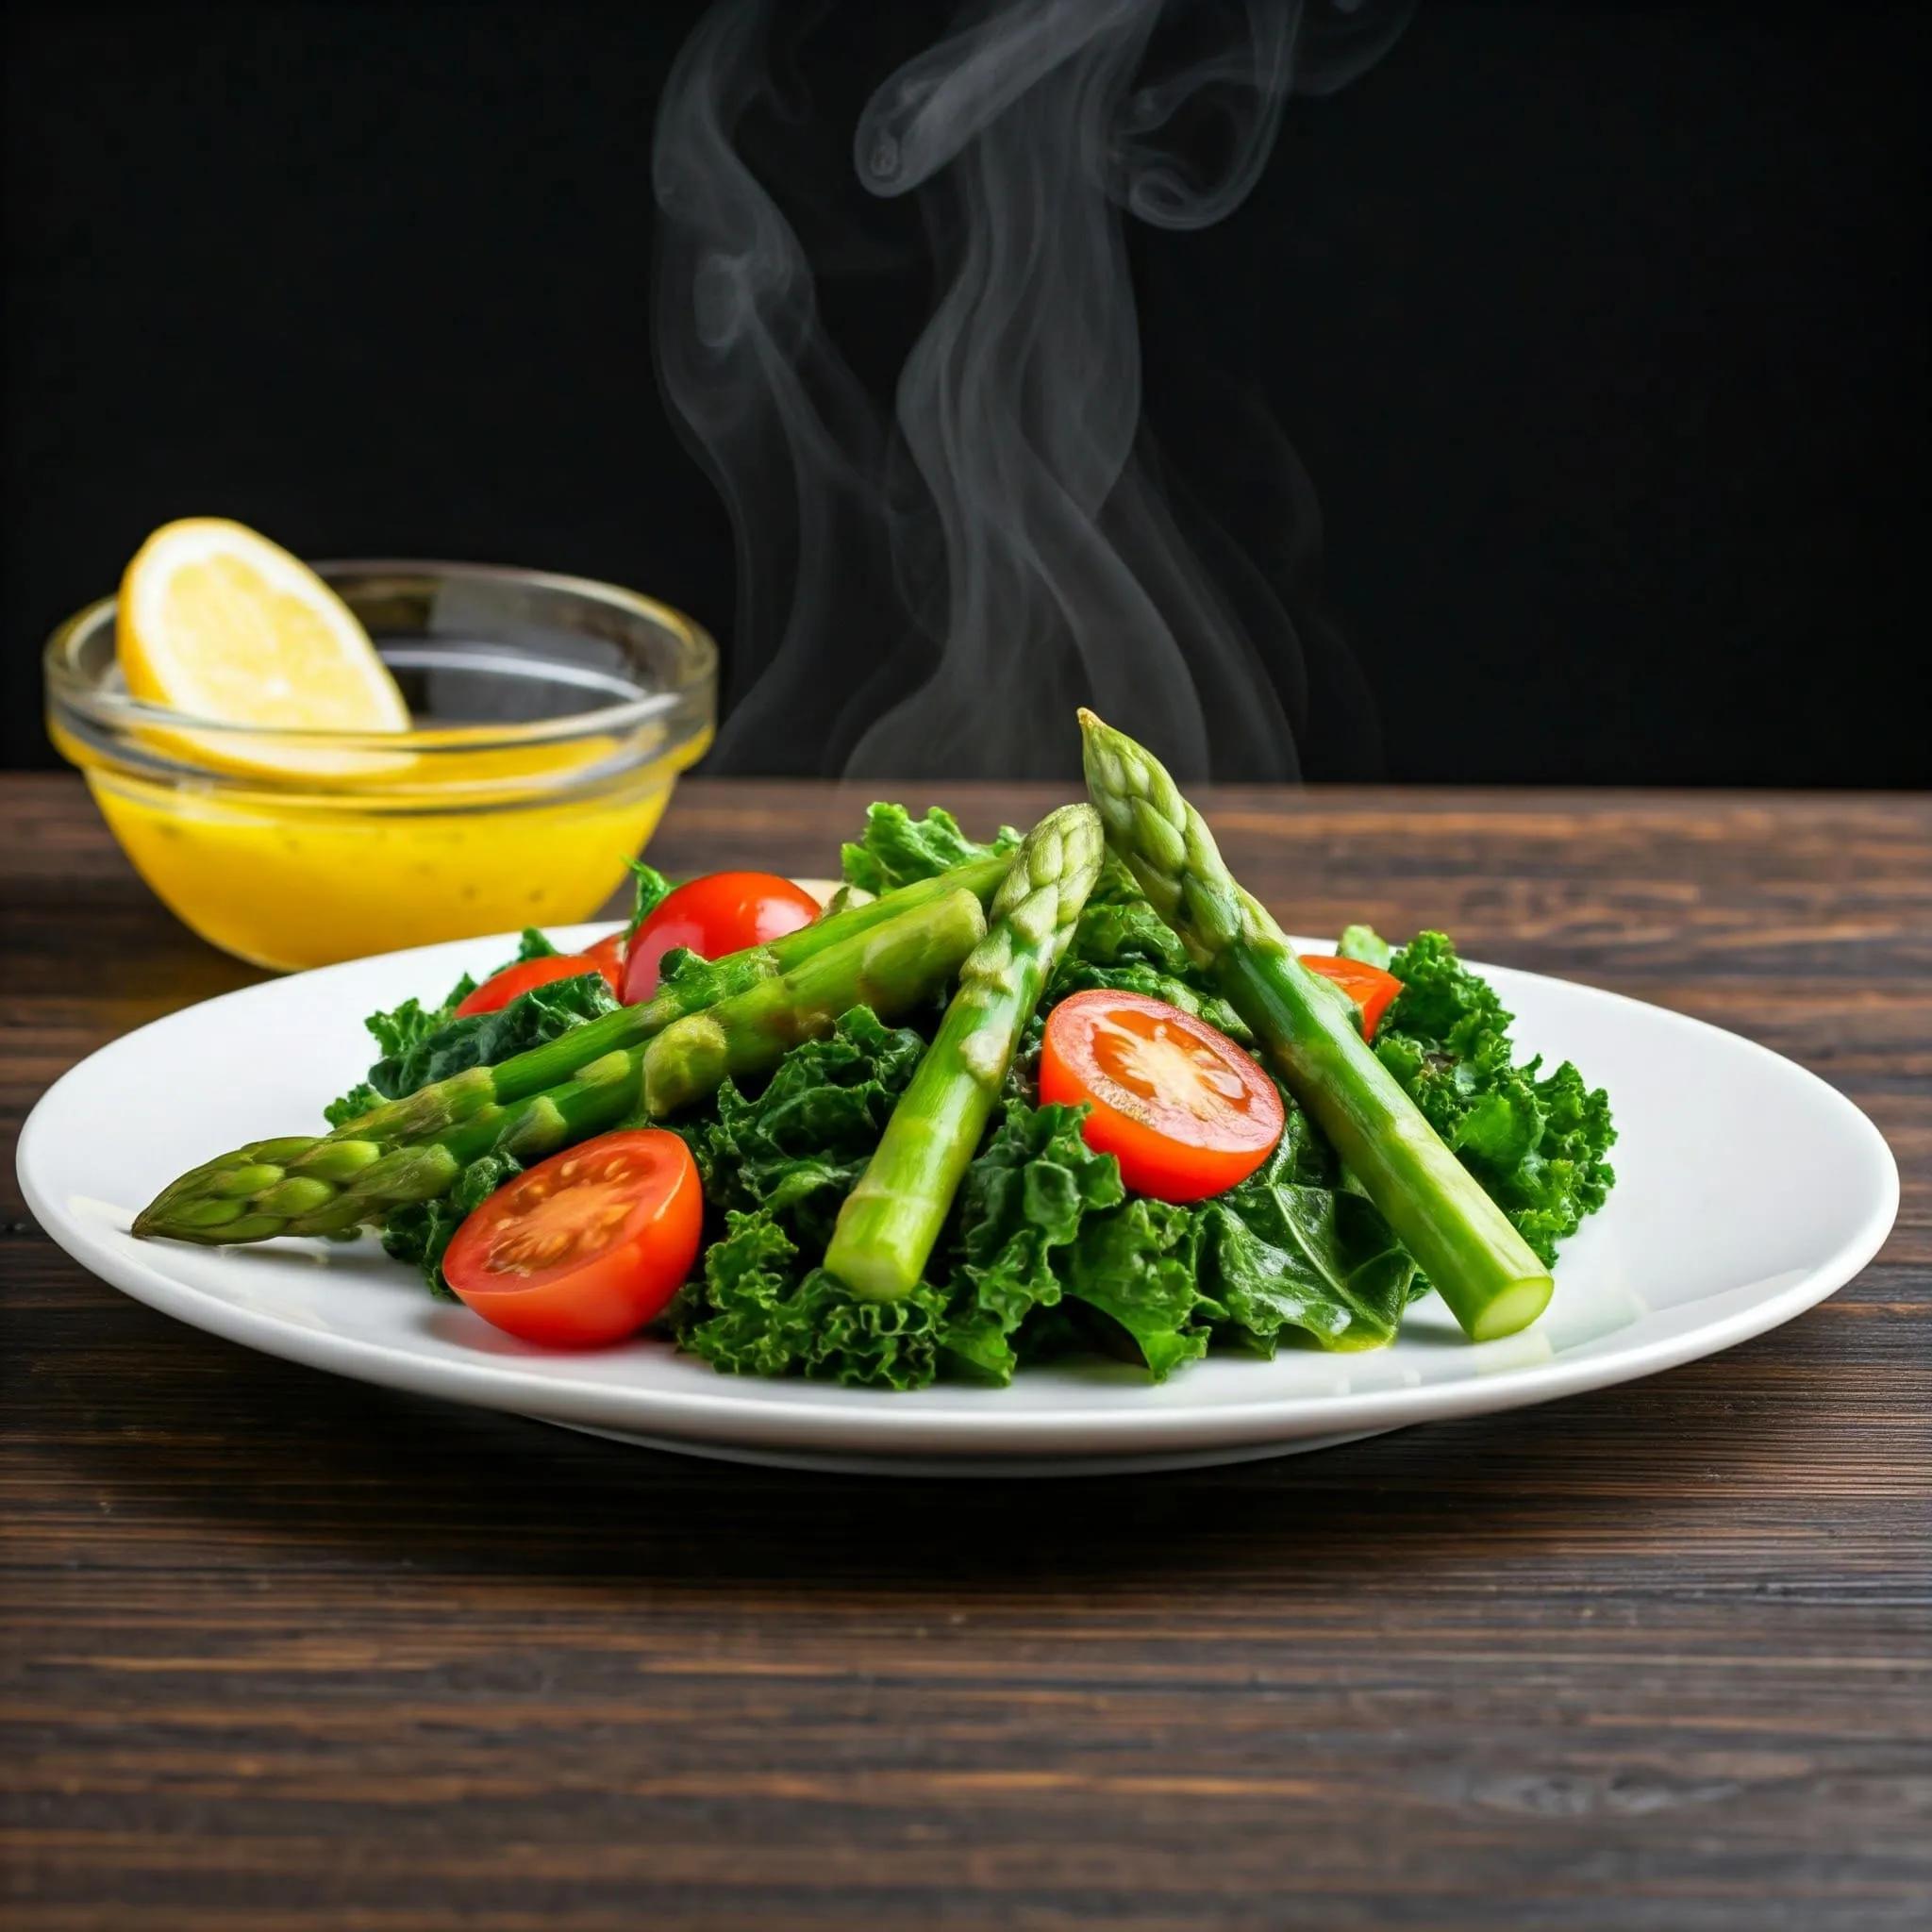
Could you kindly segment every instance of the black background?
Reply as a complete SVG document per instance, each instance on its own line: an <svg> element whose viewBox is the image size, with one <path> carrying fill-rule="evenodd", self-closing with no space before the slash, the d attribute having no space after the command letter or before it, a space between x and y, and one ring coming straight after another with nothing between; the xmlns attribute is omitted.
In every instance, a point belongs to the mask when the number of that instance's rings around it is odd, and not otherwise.
<svg viewBox="0 0 1932 1932"><path fill-rule="evenodd" d="M1211 473L1216 443L1181 378L1202 362L1262 391L1312 475L1326 522L1325 597L1378 700L1383 753L1314 712L1310 774L1406 779L1923 786L1932 780L1925 711L1909 697L1927 633L1919 582L1929 457L1925 8L1423 3L1413 26L1378 69L1335 98L1296 101L1259 190L1224 225L1196 236L1137 234L1150 413L1180 469ZM693 6L12 7L7 11L4 761L45 765L36 652L57 619L107 589L150 526L183 513L232 514L303 553L462 557L580 572L648 588L729 636L732 593L729 525L658 403L648 351L652 108ZM825 153L836 155L868 88L943 24L944 9L850 4L817 33ZM932 291L911 256L827 284L826 308L864 374L883 392Z"/></svg>

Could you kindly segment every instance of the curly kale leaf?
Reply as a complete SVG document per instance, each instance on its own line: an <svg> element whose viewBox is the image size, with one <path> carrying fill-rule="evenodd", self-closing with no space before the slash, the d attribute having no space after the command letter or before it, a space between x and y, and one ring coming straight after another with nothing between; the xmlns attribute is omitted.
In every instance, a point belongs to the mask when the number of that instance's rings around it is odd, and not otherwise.
<svg viewBox="0 0 1932 1932"><path fill-rule="evenodd" d="M1153 908L1127 875L1125 886L1106 901L1084 907L1074 935L1040 1006L1042 1016L1073 992L1098 989L1131 991L1163 1001L1207 1022L1241 1044L1252 1044L1253 1035L1239 1014L1216 993L1211 978L1193 962L1179 938Z"/></svg>
<svg viewBox="0 0 1932 1932"><path fill-rule="evenodd" d="M498 1152L481 1157L464 1168L447 1193L431 1201L393 1208L380 1230L383 1248L394 1258L418 1266L431 1292L444 1299L454 1299L441 1265L451 1240L464 1220L493 1192L524 1170L521 1163L508 1154Z"/></svg>
<svg viewBox="0 0 1932 1932"><path fill-rule="evenodd" d="M1086 905L1080 913L1068 951L1094 966L1108 967L1141 964L1174 978L1188 978L1193 966L1183 941L1143 897Z"/></svg>
<svg viewBox="0 0 1932 1932"><path fill-rule="evenodd" d="M855 1385L906 1389L930 1383L937 1372L944 1294L924 1285L903 1302L881 1304L856 1297L808 1258L822 1254L846 1193L856 1184L925 1046L918 1033L886 1025L861 1007L843 1015L830 1037L794 1046L760 1092L749 1099L729 1080L719 1090L714 1108L678 1125L698 1163L708 1205L723 1215L723 1231L707 1251L702 1279L686 1285L667 1320L680 1345L726 1372L833 1379Z"/></svg>
<svg viewBox="0 0 1932 1932"><path fill-rule="evenodd" d="M725 1209L724 1236L708 1251L703 1281L686 1286L670 1318L680 1346L735 1374L821 1376L870 1387L923 1387L945 1370L1006 1383L1023 1353L1020 1333L1071 1293L1119 1326L1157 1376L1207 1348L1208 1334L1194 1288L1189 1211L1155 1202L1128 1202L1114 1158L1092 1153L1080 1136L1080 1108L1010 1106L970 1167L952 1223L926 1281L899 1302L864 1301L812 1263L891 1109L843 1116L835 1127L852 1159L743 1160L743 1142L761 1137L752 1103L741 1103L701 1134L700 1162L709 1160L724 1199L753 1204Z"/></svg>
<svg viewBox="0 0 1932 1932"><path fill-rule="evenodd" d="M1109 852L1104 860L1101 871L1088 898L1088 907L1136 903L1144 906L1148 903L1139 882L1122 860Z"/></svg>
<svg viewBox="0 0 1932 1932"><path fill-rule="evenodd" d="M1588 1089L1576 1068L1567 1061L1544 1076L1541 1056L1518 1067L1507 1031L1512 1019L1491 986L1462 964L1445 935L1426 931L1392 956L1389 969L1405 986L1377 1028L1374 1051L1433 1126L1506 1213L1544 1264L1554 1263L1557 1245L1606 1201L1615 1174L1604 1158L1616 1137L1606 1092Z"/></svg>
<svg viewBox="0 0 1932 1932"><path fill-rule="evenodd" d="M808 1268L769 1207L726 1215L726 1233L707 1251L702 1286L689 1284L670 1311L669 1322L680 1346L726 1373L775 1375L797 1374L856 1386L903 1390L925 1386L936 1377L944 1296L923 1284L899 1301L878 1302L858 1297L821 1268Z"/></svg>
<svg viewBox="0 0 1932 1932"><path fill-rule="evenodd" d="M475 989L476 982L466 974L438 1007L426 1008L416 999L406 1000L395 1009L370 1014L362 1024L377 1043L382 1058L364 1080L323 1109L330 1128L341 1127L395 1095L390 1088L376 1083L381 1067L398 1065L453 1023L457 1006Z"/></svg>
<svg viewBox="0 0 1932 1932"><path fill-rule="evenodd" d="M1064 998L1077 991L1099 989L1135 992L1164 1002L1192 1015L1252 1051L1254 1034L1238 1013L1220 996L1138 962L1105 967L1077 957L1070 948L1041 1003L1041 1018Z"/></svg>
<svg viewBox="0 0 1932 1932"><path fill-rule="evenodd" d="M902 805L875 802L868 809L866 828L859 841L845 843L841 849L842 875L847 885L876 894L939 874L963 863L1017 849L1021 835L1011 826L1001 826L992 842L982 844L966 837L952 815L939 807L930 808L923 820L915 820Z"/></svg>
<svg viewBox="0 0 1932 1932"><path fill-rule="evenodd" d="M557 1038L590 1020L616 1010L618 1003L602 974L594 973L536 986L495 1012L455 1016L423 1036L398 1055L385 1057L370 1069L369 1083L387 1099L398 1098L476 1065L490 1065Z"/></svg>
<svg viewBox="0 0 1932 1932"><path fill-rule="evenodd" d="M1244 1182L1201 1207L1203 1286L1225 1309L1228 1339L1272 1356L1284 1328L1299 1329L1324 1349L1348 1350L1379 1347L1393 1339L1412 1287L1416 1266L1374 1204L1348 1186L1332 1149L1290 1096L1284 1094L1285 1132L1266 1163Z"/></svg>
<svg viewBox="0 0 1932 1932"><path fill-rule="evenodd" d="M413 997L393 1009L370 1014L363 1022L382 1055L362 1081L323 1110L331 1128L343 1125L378 1105L473 1065L488 1064L546 1041L617 1006L600 975L550 983L520 997L494 1014L458 1016L456 1009L477 988L478 981L464 974L438 1007L426 1008ZM557 955L558 948L537 928L525 928L514 958L492 970L490 977L514 964Z"/></svg>
<svg viewBox="0 0 1932 1932"><path fill-rule="evenodd" d="M535 927L525 927L521 933L517 951L512 960L504 963L486 977L493 977L495 973L505 971L509 965L527 962L532 959L558 957L559 950L541 930Z"/></svg>
<svg viewBox="0 0 1932 1932"><path fill-rule="evenodd" d="M1357 924L1344 927L1335 949L1338 957L1373 965L1384 970L1389 968L1393 949L1371 925Z"/></svg>
<svg viewBox="0 0 1932 1932"><path fill-rule="evenodd" d="M1035 1310L1058 1303L1062 1290L1057 1266L1091 1212L1117 1207L1125 1197L1116 1159L1090 1150L1080 1133L1086 1108L1011 1103L967 1171L951 1235L950 1310L943 1340L954 1366L998 1382L1008 1381L1018 1361L1013 1337ZM934 1273L947 1264L936 1257Z"/></svg>
<svg viewBox="0 0 1932 1932"><path fill-rule="evenodd" d="M1223 1312L1219 1305L1201 1291L1198 1259L1201 1220L1196 1209L1137 1196L1086 1222L1070 1252L1065 1270L1066 1292L1101 1315L1128 1337L1156 1382L1206 1352L1210 1337L1210 1323Z"/></svg>
<svg viewBox="0 0 1932 1932"><path fill-rule="evenodd" d="M363 1081L324 1108L325 1118L331 1130L344 1125L383 1104L385 1096L367 1081Z"/></svg>
<svg viewBox="0 0 1932 1932"><path fill-rule="evenodd" d="M674 889L670 879L638 858L626 862L634 878L634 899L631 916L625 929L624 939L627 942Z"/></svg>
<svg viewBox="0 0 1932 1932"><path fill-rule="evenodd" d="M708 1203L716 1210L768 1209L781 1226L808 1249L824 1251L840 1207L862 1172L925 1045L912 1030L887 1026L866 1007L843 1014L830 1036L793 1047L756 1098L746 1098L729 1079L719 1090L713 1107L676 1125L696 1158Z"/></svg>

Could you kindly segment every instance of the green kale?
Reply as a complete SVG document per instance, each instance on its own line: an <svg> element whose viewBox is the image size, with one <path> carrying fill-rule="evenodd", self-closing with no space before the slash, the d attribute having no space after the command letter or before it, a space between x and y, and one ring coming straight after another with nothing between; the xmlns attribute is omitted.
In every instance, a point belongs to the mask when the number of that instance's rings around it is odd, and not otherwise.
<svg viewBox="0 0 1932 1932"><path fill-rule="evenodd" d="M1426 931L1392 956L1389 968L1405 987L1377 1028L1374 1050L1432 1125L1508 1216L1544 1264L1554 1263L1557 1245L1606 1201L1615 1174L1604 1158L1616 1137L1606 1092L1586 1088L1579 1072L1568 1061L1542 1076L1541 1057L1516 1066L1507 1029L1512 1019L1491 986L1462 964L1446 936Z"/></svg>
<svg viewBox="0 0 1932 1932"><path fill-rule="evenodd" d="M1086 905L1079 917L1068 951L1094 966L1108 968L1139 963L1171 977L1186 979L1194 967L1181 940L1143 897Z"/></svg>
<svg viewBox="0 0 1932 1932"><path fill-rule="evenodd" d="M1040 1005L1042 1016L1072 992L1098 989L1130 991L1163 1001L1203 1020L1243 1045L1252 1045L1253 1034L1236 1011L1217 994L1210 977L1194 964L1177 935L1167 925L1121 867L1126 884L1106 901L1085 906L1071 942Z"/></svg>
<svg viewBox="0 0 1932 1932"><path fill-rule="evenodd" d="M670 880L641 860L632 859L627 862L634 878L634 899L631 916L625 929L624 939L627 942L674 889Z"/></svg>
<svg viewBox="0 0 1932 1932"><path fill-rule="evenodd" d="M728 1079L719 1090L713 1106L675 1125L691 1147L708 1203L715 1211L768 1210L776 1223L806 1247L822 1253L844 1196L857 1182L925 1046L917 1032L885 1025L865 1007L843 1014L830 1036L793 1047L755 1098L748 1098Z"/></svg>
<svg viewBox="0 0 1932 1932"><path fill-rule="evenodd" d="M1120 1206L1125 1197L1115 1158L1090 1150L1080 1133L1086 1109L1056 1106L1035 1108L1011 1099L968 1171L945 1250L951 1258L949 1312L943 1341L953 1366L1005 1384L1018 1363L1013 1336L1037 1309L1050 1307L1061 1298L1059 1267L1090 1214Z"/></svg>
<svg viewBox="0 0 1932 1932"><path fill-rule="evenodd" d="M426 1009L414 998L404 1001L396 1009L370 1014L362 1024L375 1041L382 1058L367 1078L324 1108L325 1116L331 1129L341 1126L395 1095L389 1087L376 1083L380 1067L398 1065L443 1029L454 1024L456 1007L475 990L477 982L465 974L438 1007Z"/></svg>
<svg viewBox="0 0 1932 1932"><path fill-rule="evenodd" d="M1382 1346L1393 1338L1411 1290L1416 1266L1374 1205L1349 1186L1332 1149L1291 1096L1284 1093L1285 1125L1282 1138L1263 1166L1238 1187L1201 1206L1203 1286L1225 1311L1227 1340L1272 1356L1285 1327L1299 1329L1326 1350L1352 1350Z"/></svg>
<svg viewBox="0 0 1932 1932"><path fill-rule="evenodd" d="M1369 964L1387 970L1392 954L1391 946L1372 927L1365 924L1352 924L1344 928L1336 947L1338 957Z"/></svg>
<svg viewBox="0 0 1932 1932"><path fill-rule="evenodd" d="M418 1266L431 1292L443 1299L454 1299L441 1265L453 1236L470 1213L500 1187L523 1171L522 1164L509 1155L499 1152L484 1156L465 1167L446 1194L430 1201L391 1209L381 1229L382 1247L394 1258Z"/></svg>
<svg viewBox="0 0 1932 1932"><path fill-rule="evenodd" d="M532 959L558 957L559 949L537 927L525 927L521 933L517 951L513 958L495 969L486 977L493 977L494 974L507 970L509 965L523 963Z"/></svg>
<svg viewBox="0 0 1932 1932"><path fill-rule="evenodd" d="M411 997L395 1009L370 1014L362 1024L376 1041L381 1057L364 1080L323 1110L331 1128L341 1126L378 1105L471 1065L491 1062L527 1044L537 1044L602 1011L614 1009L614 999L591 1009L592 995L581 992L545 1001L543 1013L528 1009L502 1027L483 1034L483 1044L494 1044L498 1038L518 1041L496 1052L475 1051L459 1043L477 1039L479 1018L505 1020L529 994L491 1016L457 1016L456 1008L475 990L479 982L465 973L438 1007L427 1008ZM524 929L515 956L486 977L530 959L556 956L558 949L536 928ZM552 995L558 988L579 986L575 980L556 982L536 991Z"/></svg>
<svg viewBox="0 0 1932 1932"><path fill-rule="evenodd" d="M385 1058L399 1058L413 1050L437 1030L449 1023L458 1004L475 990L476 982L465 974L440 1006L426 1009L412 997L389 1012L379 1011L367 1017L363 1023Z"/></svg>
<svg viewBox="0 0 1932 1932"><path fill-rule="evenodd" d="M617 1008L618 1003L602 974L592 973L535 986L494 1012L454 1016L420 1035L399 1052L387 1055L370 1069L369 1083L387 1099L397 1098L477 1065L490 1065L557 1038L575 1027Z"/></svg>
<svg viewBox="0 0 1932 1932"><path fill-rule="evenodd" d="M846 884L876 895L911 882L934 876L968 861L1017 849L1021 835L1011 826L1001 826L993 841L984 845L967 838L951 814L937 807L930 808L923 820L914 820L902 805L874 802L868 809L866 828L859 841L842 845L842 874Z"/></svg>
<svg viewBox="0 0 1932 1932"><path fill-rule="evenodd" d="M1209 1324L1224 1312L1218 1304L1201 1292L1198 1263L1201 1220L1197 1209L1137 1196L1086 1221L1069 1253L1065 1270L1065 1291L1107 1318L1129 1338L1155 1381L1206 1352L1210 1337Z"/></svg>
<svg viewBox="0 0 1932 1932"><path fill-rule="evenodd" d="M676 1124L698 1163L715 1237L706 1254L702 1279L687 1284L666 1319L680 1346L727 1372L810 1377L900 1389L924 1385L936 1374L943 1294L924 1285L903 1303L877 1304L855 1296L808 1258L823 1253L841 1202L855 1185L925 1045L917 1032L883 1024L867 1008L842 1015L831 1036L794 1046L760 1091L751 1098L726 1080L709 1109Z"/></svg>
<svg viewBox="0 0 1932 1932"><path fill-rule="evenodd" d="M617 1003L602 974L591 974L535 987L494 1013L458 1016L455 1009L478 984L466 974L438 1008L426 1009L413 998L391 1011L373 1014L364 1023L383 1053L366 1079L324 1108L330 1128L341 1127L378 1106L475 1065L494 1063L616 1008ZM393 1208L384 1222L380 1236L389 1254L420 1266L433 1291L447 1293L441 1273L441 1257L466 1214L522 1167L507 1155L490 1155L465 1168L448 1193L434 1202ZM525 930L513 963L555 955L558 949L537 929Z"/></svg>
<svg viewBox="0 0 1932 1932"><path fill-rule="evenodd" d="M680 1345L724 1369L759 1374L797 1374L866 1385L920 1386L946 1368L999 1381L1009 1379L1016 1360L1010 1339L1032 1311L1060 1298L1053 1257L1073 1241L1086 1214L1123 1202L1117 1163L1085 1146L1074 1108L1009 1107L970 1169L933 1277L903 1304L867 1303L812 1264L827 1243L841 1205L861 1174L926 1043L911 1029L889 1028L863 1008L844 1016L832 1037L794 1047L761 1091L750 1098L726 1082L713 1110L678 1124L698 1163L710 1210L724 1217L699 1282L687 1285L669 1319Z"/></svg>
<svg viewBox="0 0 1932 1932"><path fill-rule="evenodd" d="M668 1313L668 1322L680 1346L724 1372L773 1376L793 1374L859 1386L902 1390L925 1386L936 1377L944 1297L923 1283L900 1301L875 1302L857 1296L821 1268L804 1269L799 1249L780 1226L772 1208L726 1215L725 1234L706 1252L702 1285L689 1283Z"/></svg>
<svg viewBox="0 0 1932 1932"><path fill-rule="evenodd" d="M324 1113L328 1125L333 1130L348 1124L384 1103L384 1096L365 1080L325 1107Z"/></svg>

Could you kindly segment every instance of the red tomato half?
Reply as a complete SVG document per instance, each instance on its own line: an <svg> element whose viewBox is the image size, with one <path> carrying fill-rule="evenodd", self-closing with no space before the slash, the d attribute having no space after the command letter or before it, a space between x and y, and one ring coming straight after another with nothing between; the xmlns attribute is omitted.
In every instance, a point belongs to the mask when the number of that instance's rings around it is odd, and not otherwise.
<svg viewBox="0 0 1932 1932"><path fill-rule="evenodd" d="M658 989L661 956L674 948L688 948L708 960L771 941L808 924L820 915L818 902L792 882L771 874L728 871L693 879L671 891L643 922L630 942L621 999L627 1005L648 1000Z"/></svg>
<svg viewBox="0 0 1932 1932"><path fill-rule="evenodd" d="M457 1017L497 1011L535 986L602 971L601 963L588 955L555 955L516 962L490 977L468 995L455 1009Z"/></svg>
<svg viewBox="0 0 1932 1932"><path fill-rule="evenodd" d="M621 995L625 960L626 934L619 930L585 948L582 957L591 962L595 969L604 974L614 994Z"/></svg>
<svg viewBox="0 0 1932 1932"><path fill-rule="evenodd" d="M1343 988L1359 1009L1363 1037L1372 1040L1382 1014L1402 990L1403 983L1385 970L1372 964L1333 956L1300 956L1303 966Z"/></svg>
<svg viewBox="0 0 1932 1932"><path fill-rule="evenodd" d="M656 1128L608 1133L549 1158L492 1194L466 1219L447 1248L442 1268L450 1286L467 1306L497 1326L526 1341L554 1347L592 1347L622 1341L661 1311L691 1269L700 1242L703 1205L700 1177L684 1141L667 1131Z"/></svg>
<svg viewBox="0 0 1932 1932"><path fill-rule="evenodd" d="M1249 1056L1218 1030L1168 1004L1128 991L1095 990L1073 994L1053 1009L1045 1027L1040 1072L1041 1101L1091 1105L1083 1138L1096 1152L1115 1154L1127 1188L1169 1202L1191 1202L1224 1191L1259 1168L1282 1134L1285 1114L1274 1082Z"/></svg>

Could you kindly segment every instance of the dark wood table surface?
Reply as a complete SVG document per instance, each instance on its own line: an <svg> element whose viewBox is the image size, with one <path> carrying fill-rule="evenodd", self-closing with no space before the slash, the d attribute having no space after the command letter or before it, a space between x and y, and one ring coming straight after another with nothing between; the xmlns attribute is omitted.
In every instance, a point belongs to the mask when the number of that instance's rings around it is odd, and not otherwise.
<svg viewBox="0 0 1932 1932"><path fill-rule="evenodd" d="M657 1455L312 1374L175 1325L92 1279L37 1231L5 1174L4 1923L10 1927L225 1932L757 1925L1836 1928L1924 1925L1932 1912L1932 797L1224 790L1205 799L1239 872L1295 927L1447 925L1473 954L1613 987L1738 1030L1802 1061L1858 1101L1889 1137L1906 1178L1903 1215L1874 1265L1813 1313L1735 1351L1601 1395L1219 1472L1073 1482L937 1483L796 1475ZM92 1048L157 1015L257 976L192 939L147 897L67 778L0 779L0 1096L9 1138L42 1087ZM863 793L711 780L682 789L652 856L679 872L739 862L824 872ZM1028 818L1045 793L956 787L968 824Z"/></svg>

